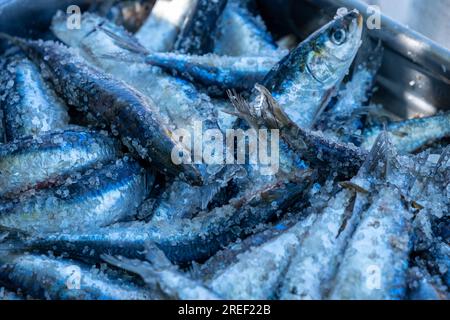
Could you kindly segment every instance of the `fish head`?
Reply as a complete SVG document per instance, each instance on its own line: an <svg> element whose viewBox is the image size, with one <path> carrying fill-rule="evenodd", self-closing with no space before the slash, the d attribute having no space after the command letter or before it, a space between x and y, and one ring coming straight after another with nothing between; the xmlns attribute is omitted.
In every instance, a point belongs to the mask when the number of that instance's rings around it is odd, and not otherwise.
<svg viewBox="0 0 450 320"><path fill-rule="evenodd" d="M361 44L361 39L363 24L363 16L356 10L348 11L345 9L340 9L334 19L310 36L309 41L310 50L306 59L306 66L314 78L321 83L331 85L335 84L343 78L347 72L356 55Z"/></svg>

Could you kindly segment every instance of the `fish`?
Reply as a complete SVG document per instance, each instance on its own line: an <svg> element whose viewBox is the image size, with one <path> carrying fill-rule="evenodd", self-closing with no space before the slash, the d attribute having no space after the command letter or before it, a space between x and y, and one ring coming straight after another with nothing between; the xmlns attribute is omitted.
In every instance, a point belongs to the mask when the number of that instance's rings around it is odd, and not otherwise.
<svg viewBox="0 0 450 320"><path fill-rule="evenodd" d="M283 210L301 199L308 189L305 185L309 185L314 178L312 171L306 171L298 183L292 183L284 184L279 182L270 186L266 186L257 193L234 198L227 204L199 214L191 219L181 219L165 220L147 223L137 222L125 225L117 224L91 231L74 233L68 232L33 237L21 240L14 246L33 250L44 251L51 250L77 257L85 255L88 259L97 259L103 253L114 255L119 255L131 258L142 258L146 243L154 243L167 257L172 263L182 266L189 265L192 261L203 262L222 248L241 237L249 236L257 226L273 218Z"/></svg>
<svg viewBox="0 0 450 320"><path fill-rule="evenodd" d="M69 121L68 108L64 103L44 81L37 67L29 60L19 55L10 58L5 70L5 74L3 79L6 90L3 100L5 116L6 134L7 141L13 141L26 136L36 135L49 131L67 128Z"/></svg>
<svg viewBox="0 0 450 320"><path fill-rule="evenodd" d="M15 141L0 145L0 196L11 195L32 188L39 188L57 181L59 177L78 171L86 169L95 165L110 162L121 154L120 145L116 140L104 133L100 132L72 127L73 128L63 131L55 131L37 136L25 137Z"/></svg>
<svg viewBox="0 0 450 320"><path fill-rule="evenodd" d="M350 179L355 175L364 162L368 155L367 151L350 143L343 143L326 136L321 132L316 132L299 126L291 120L271 94L268 89L261 85L256 85L255 89L259 94L255 101L249 102L234 91L228 91L229 98L236 110L236 115L243 119L254 128L266 128L278 130L281 139L290 153L294 153L307 163L312 168L319 169L321 177L326 177L331 172L335 173L344 179Z"/></svg>
<svg viewBox="0 0 450 320"><path fill-rule="evenodd" d="M147 68L140 63L126 61L116 58L119 56L132 57L138 54L148 53L147 49L142 46L137 39L120 27L96 15L89 13L84 13L82 17L83 23L80 30L67 30L65 14L60 13L55 15L52 21L51 29L58 39L70 46L78 49L86 60L107 72L122 80L155 102L155 106L164 123L170 130L181 129L188 129L193 127L195 121L204 121L206 126L208 118L214 119L213 115L214 107L209 101L209 97L198 92L193 85L186 81L169 75L154 67Z"/></svg>
<svg viewBox="0 0 450 320"><path fill-rule="evenodd" d="M134 33L139 30L147 19L154 6L154 0L134 0L130 1L126 1L122 2L118 1L109 1L97 3L95 2L91 4L88 10L90 12L94 12L104 17L118 25L122 26L129 31Z"/></svg>
<svg viewBox="0 0 450 320"><path fill-rule="evenodd" d="M201 84L208 88L212 87L216 90L223 91L229 89L244 90L251 89L257 83L261 82L265 77L278 62L280 58L276 56L260 56L242 57L220 56L209 54L200 56L179 54L175 53L150 53L145 58L145 62L151 65L160 67L181 76L194 83Z"/></svg>
<svg viewBox="0 0 450 320"><path fill-rule="evenodd" d="M237 256L235 261L222 270L217 271L207 282L208 287L227 299L260 300L274 299L276 296L277 289L290 260L292 254L300 245L302 237L307 233L313 222L317 217L314 215L310 215L295 224L277 236L257 246L252 247L248 250L241 253Z"/></svg>
<svg viewBox="0 0 450 320"><path fill-rule="evenodd" d="M412 244L410 231L412 215L401 198L401 194L398 189L390 186L382 186L380 190L374 195L369 209L362 214L360 222L348 244L333 282L328 298L335 300L360 299L379 300L390 300L405 299L407 286L407 272L409 265L409 255L412 248Z"/></svg>
<svg viewBox="0 0 450 320"><path fill-rule="evenodd" d="M400 153L412 153L427 144L450 136L450 113L445 113L429 117L412 119L404 121L390 123L383 127L373 127L366 129L363 133L363 138L362 147L368 149L373 143L373 137L382 130L386 130L392 134L392 139L397 148Z"/></svg>
<svg viewBox="0 0 450 320"><path fill-rule="evenodd" d="M191 8L195 5L196 0L175 0L171 1L161 0L156 0L149 17L146 20L136 33L135 35L138 40L145 48L151 52L168 52L173 50L176 40L185 20L192 12Z"/></svg>
<svg viewBox="0 0 450 320"><path fill-rule="evenodd" d="M169 299L186 300L224 300L212 290L208 288L201 283L192 279L174 266L170 262L164 254L156 247L146 250L150 252L146 255L147 261L134 260L123 257L114 257L110 255L102 255L102 259L110 264L141 276L148 286L152 287L157 286Z"/></svg>
<svg viewBox="0 0 450 320"><path fill-rule="evenodd" d="M214 175L214 181L206 185L198 187L190 185L182 181L173 181L164 191L160 197L155 200L150 210L143 208L143 215L148 217L151 216L151 221L170 220L181 218L191 218L200 212L207 210L213 201L215 206L225 205L230 197L234 196L235 192L229 190L246 175L246 171L243 167L236 165L227 165L225 170L220 173Z"/></svg>
<svg viewBox="0 0 450 320"><path fill-rule="evenodd" d="M125 280L120 278L97 271L90 266L86 265L70 260L58 258L54 258L43 255L27 254L0 254L0 282L11 288L19 288L34 298L50 300L147 300L159 298L147 290Z"/></svg>
<svg viewBox="0 0 450 320"><path fill-rule="evenodd" d="M233 1L229 0L226 5L223 12L218 21L214 36L214 53L220 56L243 57L248 57L276 56L280 55L276 43L268 31L261 17L256 17L243 5L238 1Z"/></svg>
<svg viewBox="0 0 450 320"><path fill-rule="evenodd" d="M340 259L352 234L357 226L362 212L367 208L368 202L367 195L377 181L377 172L384 159L386 150L389 142L387 134L382 134L361 168L356 177L352 179L350 183L344 186L329 198L326 208L319 213L317 218L312 224L300 242L291 260L282 283L279 297L283 300L313 300L324 299L329 289L328 286L331 282L339 265ZM358 183L363 179L364 183Z"/></svg>
<svg viewBox="0 0 450 320"><path fill-rule="evenodd" d="M363 22L363 18L356 9L342 14L338 14L334 19L311 35L301 43L284 58L271 70L260 84L268 89L278 103L282 106L283 110L294 123L303 128L311 128L321 113L335 94L344 77L348 72L360 46Z"/></svg>
<svg viewBox="0 0 450 320"><path fill-rule="evenodd" d="M182 163L178 165L172 161L172 150L179 150L184 154L189 154L184 146L174 139L167 128L162 122L152 100L123 82L89 64L65 45L52 41L39 41L22 39L3 34L2 37L16 44L26 53L29 58L37 63L52 83L57 93L65 98L67 104L83 113L92 115L102 124L109 127L113 133L119 136L123 144L136 156L153 165L164 173L182 178L194 184L203 184L203 178L199 168L191 163Z"/></svg>
<svg viewBox="0 0 450 320"><path fill-rule="evenodd" d="M215 105L211 104L210 98L200 93L191 85L165 74L147 69L138 63L130 65L122 61L102 58L105 54L112 55L118 52L128 56L135 54L133 50L128 49L124 43L140 46L136 40L122 29L92 14L84 14L82 27L80 30L72 31L67 29L64 16L56 15L53 20L52 27L53 32L64 42L81 50L85 58L136 88L143 94L152 98L155 102L155 106L169 130L173 132L178 129L186 130L193 136L200 124L202 128L197 130L203 132L207 129L220 130L215 114L216 110ZM221 191L223 187L218 187L217 180L223 180L217 175L224 171L228 173L223 175L231 179L235 170L234 166L208 165L206 171L210 172L205 188L200 191L204 195L198 200L196 187L189 187L190 184L177 183L172 189L179 190L181 184L187 187L185 194L193 194L187 201L191 203L204 202L203 209L216 191ZM214 142L207 139L202 139L203 150L211 150L211 143L214 147ZM182 144L188 140L186 147L192 151L191 139L184 139Z"/></svg>
<svg viewBox="0 0 450 320"><path fill-rule="evenodd" d="M375 79L382 62L384 50L381 43L372 44L372 40L366 38L355 60L355 65L351 79L340 89L335 102L330 105L320 117L315 127L319 130L336 137L341 141L351 141L360 142L360 134L361 130L364 125L362 116L370 112L369 101L374 89ZM365 53L363 49L370 52Z"/></svg>
<svg viewBox="0 0 450 320"><path fill-rule="evenodd" d="M191 8L191 13L186 18L179 33L174 46L174 51L178 51L182 53L197 54L201 54L210 53L213 49L214 45L213 34L217 24L218 20L222 13L227 3L227 0L217 0L213 1L203 0L197 0L195 4Z"/></svg>
<svg viewBox="0 0 450 320"><path fill-rule="evenodd" d="M20 230L28 234L43 234L70 231L75 232L104 227L133 217L136 213L138 207L147 195L148 189L152 187L153 179L152 175L147 175L139 164L133 160L124 158L110 165L106 165L98 170L89 170L79 177L70 177L66 183L59 187L40 190L31 194L22 195L16 200L9 200L0 202L0 226L9 229Z"/></svg>

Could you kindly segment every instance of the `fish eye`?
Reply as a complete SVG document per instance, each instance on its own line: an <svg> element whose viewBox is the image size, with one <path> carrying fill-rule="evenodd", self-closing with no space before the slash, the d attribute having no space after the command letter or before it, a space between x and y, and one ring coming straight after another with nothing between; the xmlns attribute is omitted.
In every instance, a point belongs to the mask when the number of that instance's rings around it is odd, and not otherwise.
<svg viewBox="0 0 450 320"><path fill-rule="evenodd" d="M346 39L346 33L344 29L337 29L332 32L331 38L332 42L336 44L336 45L340 45L344 43Z"/></svg>

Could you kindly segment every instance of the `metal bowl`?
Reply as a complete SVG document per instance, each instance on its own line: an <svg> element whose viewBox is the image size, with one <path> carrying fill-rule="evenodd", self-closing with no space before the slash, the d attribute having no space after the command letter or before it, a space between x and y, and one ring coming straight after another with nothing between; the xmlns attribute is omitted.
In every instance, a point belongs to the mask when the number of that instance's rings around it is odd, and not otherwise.
<svg viewBox="0 0 450 320"><path fill-rule="evenodd" d="M408 118L418 114L429 115L433 114L440 110L450 110L450 51L439 44L386 16L382 14L381 21L381 30L369 30L369 35L374 38L382 40L386 48L382 67L378 79L380 89L375 96L375 100L381 103L388 109L402 118ZM367 4L357 0L259 0L258 5L266 22L272 30L281 35L291 33L296 34L300 39L304 39L307 35L331 18L339 7L355 8L367 16ZM65 10L71 4L79 5L82 9L93 3L102 0L0 0L0 31L16 35L31 37L43 36L48 30L51 18L58 9Z"/></svg>

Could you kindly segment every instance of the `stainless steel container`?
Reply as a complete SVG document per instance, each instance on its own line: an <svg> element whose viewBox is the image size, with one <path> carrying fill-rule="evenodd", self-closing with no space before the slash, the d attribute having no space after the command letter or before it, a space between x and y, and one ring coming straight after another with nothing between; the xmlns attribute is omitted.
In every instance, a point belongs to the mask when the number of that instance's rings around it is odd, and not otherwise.
<svg viewBox="0 0 450 320"><path fill-rule="evenodd" d="M401 117L406 118L419 114L430 115L441 109L446 110L450 109L450 51L446 48L383 14L381 20L381 29L368 31L371 37L382 40L386 48L383 65L378 78L380 89L377 93L375 99L380 102L387 108ZM339 7L356 8L367 16L367 4L357 0L259 0L258 5L266 21L272 29L281 34L294 33L301 39L305 38L308 34L332 17ZM102 0L0 0L0 31L18 35L34 37L41 36L47 31L52 15L59 9L66 10L67 6L74 4L80 5L83 10L91 2L97 2ZM419 0L429 3L436 1L442 2L447 0ZM444 35L450 30L443 30Z"/></svg>

